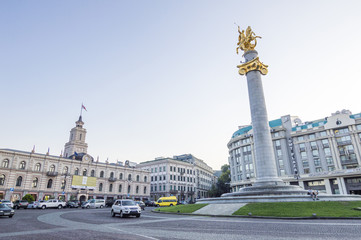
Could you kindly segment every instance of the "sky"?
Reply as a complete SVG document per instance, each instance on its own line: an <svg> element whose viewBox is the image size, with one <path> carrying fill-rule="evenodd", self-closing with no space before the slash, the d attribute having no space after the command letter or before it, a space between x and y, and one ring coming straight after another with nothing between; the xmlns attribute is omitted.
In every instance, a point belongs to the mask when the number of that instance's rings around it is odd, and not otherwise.
<svg viewBox="0 0 361 240"><path fill-rule="evenodd" d="M215 170L228 163L228 152L227 145L238 126L250 124L251 120L246 78L239 75L236 66L243 60L242 54L236 55L238 35L236 23L244 30L250 25L254 32L261 37L256 48L261 61L269 66L269 73L262 78L269 120L288 114L298 117L305 122L326 117L339 110L347 109L355 113L361 113L360 101L361 33L361 1L355 1L291 1L251 1L173 0L97 1L91 0L63 1L39 0L33 1L15 0L11 1L0 1L0 112L0 147L28 151L32 151L34 144L36 153L46 153L49 147L51 155L60 155L79 116L82 102L87 109L83 114L84 126L87 130L88 153L101 161L107 160L111 162L128 160L139 163L157 158L190 153L203 160Z"/></svg>

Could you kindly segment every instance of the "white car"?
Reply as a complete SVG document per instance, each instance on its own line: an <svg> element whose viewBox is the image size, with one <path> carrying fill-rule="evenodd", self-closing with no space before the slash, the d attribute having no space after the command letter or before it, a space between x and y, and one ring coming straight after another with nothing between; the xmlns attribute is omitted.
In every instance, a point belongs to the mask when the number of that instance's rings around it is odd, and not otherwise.
<svg viewBox="0 0 361 240"><path fill-rule="evenodd" d="M60 200L55 199L51 199L43 202L39 202L39 205L38 203L37 208L45 209L46 208L56 208L60 209L65 207L66 205L66 203Z"/></svg>
<svg viewBox="0 0 361 240"><path fill-rule="evenodd" d="M14 205L11 201L7 200L0 200L0 203L2 203L6 205L12 209L14 208Z"/></svg>
<svg viewBox="0 0 361 240"><path fill-rule="evenodd" d="M132 200L128 200L128 199L123 200L119 199L121 200L116 200L112 206L111 215L113 217L115 217L118 213L121 218L132 215L137 217L138 218L140 217L141 213L141 208L138 206L139 205Z"/></svg>

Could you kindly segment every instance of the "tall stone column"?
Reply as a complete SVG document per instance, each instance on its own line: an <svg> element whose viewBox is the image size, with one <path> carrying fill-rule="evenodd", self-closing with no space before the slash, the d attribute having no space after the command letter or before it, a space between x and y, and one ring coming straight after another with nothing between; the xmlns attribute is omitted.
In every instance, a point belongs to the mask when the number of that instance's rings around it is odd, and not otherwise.
<svg viewBox="0 0 361 240"><path fill-rule="evenodd" d="M283 181L278 176L272 140L270 130L266 106L261 77L262 66L264 67L263 74L267 73L266 66L259 62L257 50L246 51L244 55L246 61L245 65L247 66L246 73L250 106L252 123L254 144L255 153L256 175L255 186L274 185L283 185Z"/></svg>

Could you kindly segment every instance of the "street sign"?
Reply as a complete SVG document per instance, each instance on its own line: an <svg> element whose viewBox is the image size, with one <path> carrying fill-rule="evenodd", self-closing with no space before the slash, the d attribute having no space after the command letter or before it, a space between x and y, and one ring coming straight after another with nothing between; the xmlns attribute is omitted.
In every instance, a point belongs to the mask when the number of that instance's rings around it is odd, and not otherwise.
<svg viewBox="0 0 361 240"><path fill-rule="evenodd" d="M10 188L10 191L13 192L14 190L14 188Z"/></svg>

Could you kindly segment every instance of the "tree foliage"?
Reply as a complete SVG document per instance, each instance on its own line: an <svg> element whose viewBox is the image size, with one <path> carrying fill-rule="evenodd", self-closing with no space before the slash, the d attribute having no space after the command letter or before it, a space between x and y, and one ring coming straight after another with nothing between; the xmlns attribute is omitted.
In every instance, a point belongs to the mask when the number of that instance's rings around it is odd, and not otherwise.
<svg viewBox="0 0 361 240"><path fill-rule="evenodd" d="M30 195L31 194L27 194L21 199L24 200L25 200L29 202L35 201L34 196Z"/></svg>
<svg viewBox="0 0 361 240"><path fill-rule="evenodd" d="M226 164L221 167L221 169L222 173L218 179L217 183L212 185L211 189L209 192L209 196L212 197L219 197L224 193L229 193L230 191L230 182L231 180L230 175L230 171L229 166L230 165Z"/></svg>

